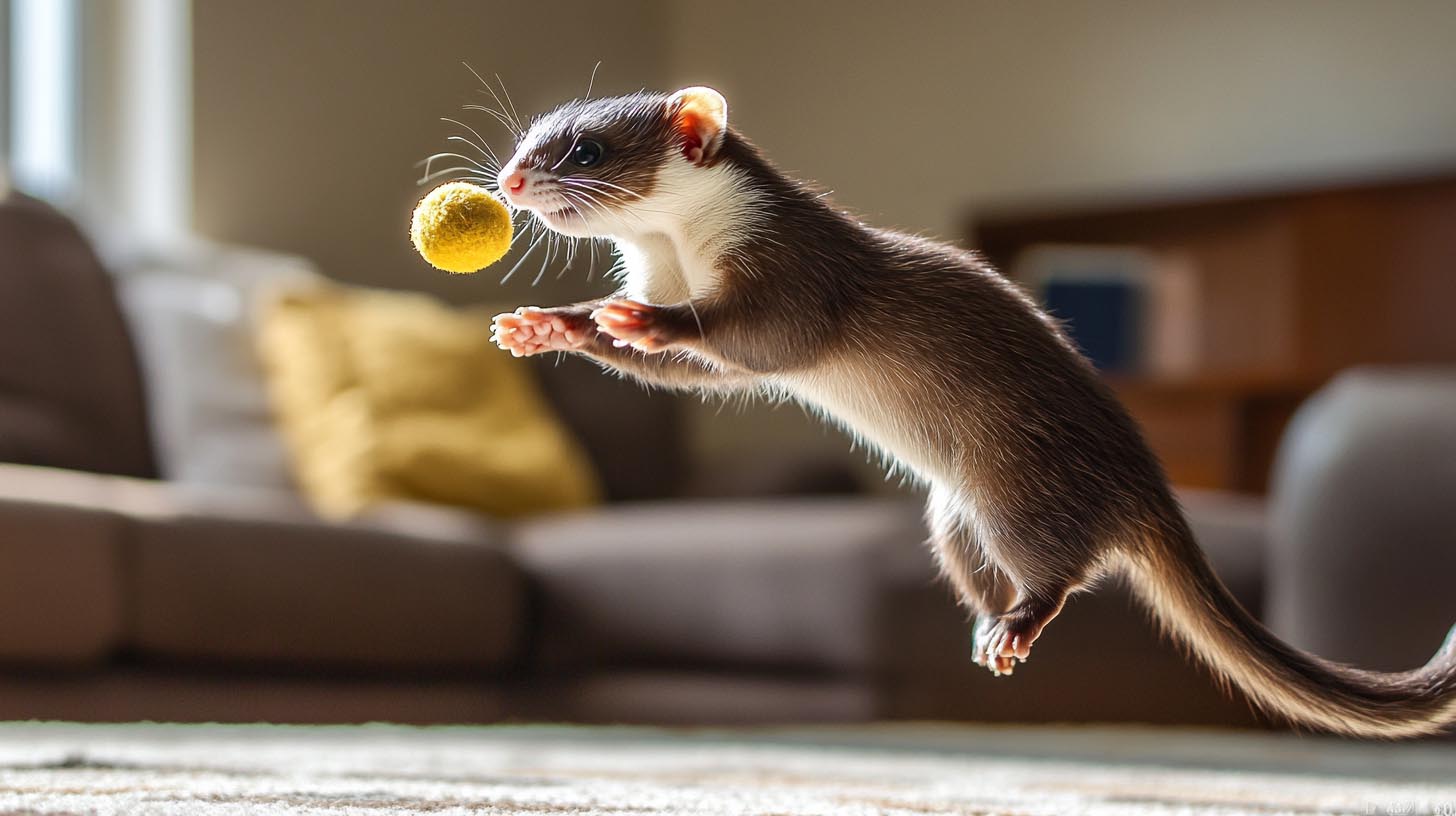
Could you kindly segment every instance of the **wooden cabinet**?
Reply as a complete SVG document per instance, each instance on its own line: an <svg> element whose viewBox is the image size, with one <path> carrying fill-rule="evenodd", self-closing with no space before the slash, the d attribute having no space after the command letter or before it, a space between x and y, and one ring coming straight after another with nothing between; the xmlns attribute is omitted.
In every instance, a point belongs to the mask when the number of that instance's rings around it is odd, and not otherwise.
<svg viewBox="0 0 1456 816"><path fill-rule="evenodd" d="M1171 481L1182 486L1222 489L1253 493L1264 493L1280 435L1300 403L1312 393L1318 383L1253 378L1241 379L1211 377L1176 381L1113 378L1112 384L1117 394L1139 422L1148 441L1160 457Z"/></svg>
<svg viewBox="0 0 1456 816"><path fill-rule="evenodd" d="M1076 207L1051 205L987 210L973 218L969 241L1002 269L1012 270L1024 249L1049 244L1132 246L1176 256L1198 271L1200 353L1197 369L1173 380L1124 375L1113 380L1114 387L1136 417L1176 483L1262 492L1281 432L1298 403L1339 369L1361 364L1456 363L1456 173L1414 179L1206 198L1192 197Z"/></svg>

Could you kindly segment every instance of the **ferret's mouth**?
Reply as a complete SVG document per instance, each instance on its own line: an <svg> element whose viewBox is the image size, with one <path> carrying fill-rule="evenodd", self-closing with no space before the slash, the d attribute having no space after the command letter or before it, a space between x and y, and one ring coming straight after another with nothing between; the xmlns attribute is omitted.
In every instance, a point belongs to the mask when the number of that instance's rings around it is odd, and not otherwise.
<svg viewBox="0 0 1456 816"><path fill-rule="evenodd" d="M560 224L568 224L574 221L579 221L583 220L580 212L575 206L568 205L559 209L550 211L543 211L539 213L540 217L551 225Z"/></svg>

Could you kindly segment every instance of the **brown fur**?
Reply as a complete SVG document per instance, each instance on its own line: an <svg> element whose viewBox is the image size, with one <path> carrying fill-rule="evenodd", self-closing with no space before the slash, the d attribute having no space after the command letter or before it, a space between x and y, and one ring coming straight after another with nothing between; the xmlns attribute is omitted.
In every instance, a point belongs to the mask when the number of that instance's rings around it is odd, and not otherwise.
<svg viewBox="0 0 1456 816"><path fill-rule="evenodd" d="M605 301L545 311L580 335L572 348L643 382L674 388L727 389L758 387L793 396L846 424L931 486L928 523L941 567L978 620L983 662L1008 672L1072 592L1089 588L1107 573L1124 572L1167 630L1264 709L1303 724L1347 734L1395 737L1436 732L1456 718L1456 647L1448 645L1426 668L1394 675L1360 671L1308 656L1283 644L1236 604L1196 545L1157 463L1135 425L1094 370L1051 319L977 255L930 241L865 226L774 169L744 137L730 130L711 161L737 168L764 203L769 231L753 232L718 260L719 286L691 302L638 307ZM636 150L612 146L620 164L612 173L642 186L673 153L652 139L672 139L664 96L638 95L631 106L609 101L596 111L618 132L633 134ZM592 322L603 310L614 312L628 336L666 354L616 347ZM612 123L613 116L628 108L656 119Z"/></svg>

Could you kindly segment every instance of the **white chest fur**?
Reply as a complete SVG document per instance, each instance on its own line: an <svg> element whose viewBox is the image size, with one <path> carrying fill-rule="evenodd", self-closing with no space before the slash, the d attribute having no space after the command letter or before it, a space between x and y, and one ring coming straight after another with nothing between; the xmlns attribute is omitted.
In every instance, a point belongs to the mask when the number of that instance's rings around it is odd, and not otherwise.
<svg viewBox="0 0 1456 816"><path fill-rule="evenodd" d="M627 296L638 301L655 304L673 304L689 300L693 294L676 247L668 236L661 232L614 239L623 261L623 282Z"/></svg>
<svg viewBox="0 0 1456 816"><path fill-rule="evenodd" d="M721 283L721 264L726 253L755 231L759 221L756 195L745 185L741 173L726 166L700 168L674 158L660 170L653 193L625 206L632 214L624 219L623 229L612 236L624 260L624 282L629 296L654 303L673 303L710 296Z"/></svg>

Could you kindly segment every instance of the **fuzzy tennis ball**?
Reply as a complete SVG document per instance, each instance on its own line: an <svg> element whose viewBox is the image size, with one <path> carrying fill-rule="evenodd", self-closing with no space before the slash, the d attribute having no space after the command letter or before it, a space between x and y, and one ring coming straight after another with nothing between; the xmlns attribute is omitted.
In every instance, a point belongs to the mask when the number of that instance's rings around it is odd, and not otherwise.
<svg viewBox="0 0 1456 816"><path fill-rule="evenodd" d="M502 202L482 187L462 182L450 182L437 187L420 201L412 216L411 236L414 246L423 258L436 268L453 273L473 273L499 260L509 249L512 238L512 224L510 214Z"/></svg>

